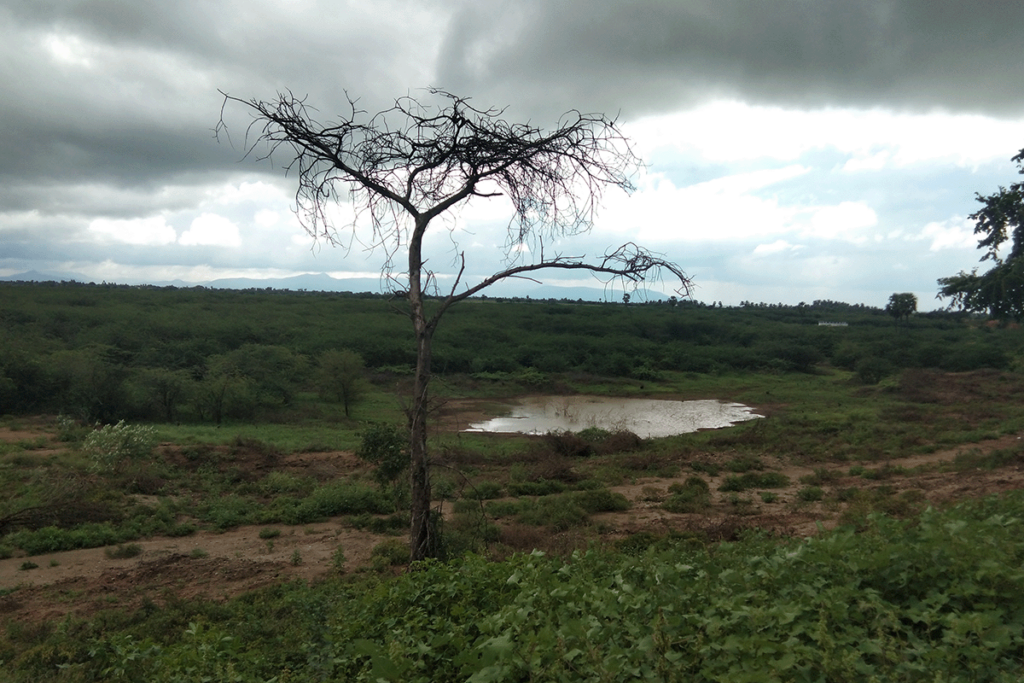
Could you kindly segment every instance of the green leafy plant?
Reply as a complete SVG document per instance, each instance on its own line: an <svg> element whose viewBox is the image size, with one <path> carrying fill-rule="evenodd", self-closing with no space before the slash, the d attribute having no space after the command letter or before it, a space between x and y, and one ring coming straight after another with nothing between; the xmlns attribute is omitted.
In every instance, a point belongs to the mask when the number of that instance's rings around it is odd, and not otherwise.
<svg viewBox="0 0 1024 683"><path fill-rule="evenodd" d="M332 566L336 572L340 573L344 572L347 560L342 546L338 546L333 552L331 556L331 562Z"/></svg>
<svg viewBox="0 0 1024 683"><path fill-rule="evenodd" d="M408 467L407 438L403 432L394 425L383 423L375 423L367 426L363 432L362 439L357 455L365 461L375 466L374 477L382 485L392 484Z"/></svg>

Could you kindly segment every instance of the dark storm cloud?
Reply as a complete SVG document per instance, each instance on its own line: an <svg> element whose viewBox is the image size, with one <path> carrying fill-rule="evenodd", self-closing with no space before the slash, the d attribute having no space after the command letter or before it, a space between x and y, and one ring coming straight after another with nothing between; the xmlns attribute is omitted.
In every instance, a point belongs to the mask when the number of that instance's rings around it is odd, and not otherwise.
<svg viewBox="0 0 1024 683"><path fill-rule="evenodd" d="M558 107L582 106L623 111L627 115L648 113L717 95L760 102L807 107L845 106L919 110L939 109L1013 115L1024 112L1024 92L1018 86L1024 79L1024 3L945 0L775 0L766 3L743 0L663 0L639 3L610 0L579 2L476 3L461 15L446 38L440 79L480 90L497 89L507 102L526 98L535 106L554 101Z"/></svg>
<svg viewBox="0 0 1024 683"><path fill-rule="evenodd" d="M1024 78L1024 3L968 3L943 0L781 0L751 3L744 0L560 1L389 3L138 2L131 0L0 0L0 118L0 177L8 188L78 180L144 186L204 170L237 173L247 113L229 110L233 147L211 140L221 104L218 88L239 96L267 98L286 88L304 96L328 118L344 106L344 89L372 111L398 96L432 84L475 97L479 105L513 105L510 115L534 118L544 127L569 107L623 112L627 116L667 110L716 95L805 106L848 105L985 111L1003 114L1024 111L1024 91L1016 87ZM54 47L71 51L63 63Z"/></svg>
<svg viewBox="0 0 1024 683"><path fill-rule="evenodd" d="M226 173L238 172L247 118L245 111L228 111L233 145L212 140L222 101L218 88L243 97L268 97L288 88L329 109L342 103L341 89L349 82L355 95L371 98L382 89L390 95L407 88L401 76L422 67L409 58L402 34L383 31L384 15L366 25L368 9L357 11L341 3L287 5L249 2L183 2L143 3L131 1L53 2L34 0L30 2L0 2L0 109L0 178L8 188L80 180L125 185L159 184L205 169Z"/></svg>
<svg viewBox="0 0 1024 683"><path fill-rule="evenodd" d="M673 140L733 142L737 125L764 137L750 117L728 129L704 118L686 119L684 109L720 98L812 110L806 123L830 106L893 110L975 112L1005 117L1024 114L1024 3L935 0L380 0L163 0L0 0L0 267L29 270L34 262L73 262L85 272L156 266L374 270L360 255L325 249L312 260L287 209L296 178L282 175L286 157L263 163L245 155L246 108L228 107L229 138L212 139L223 101L218 89L242 98L270 99L285 89L307 98L324 122L346 108L346 91L371 113L433 85L472 98L477 106L509 106L507 117L549 128L569 108L620 113L627 122L648 114L667 114ZM765 212L778 216L761 231L747 230L744 244L722 241L720 257L702 240L693 269L703 278L741 282L750 268L767 277L769 259L822 259L804 236L807 226L787 224L817 210L859 202L895 217L909 216L904 204L917 197L908 230L930 221L947 230L950 217L971 210L969 187L986 187L977 176L960 177L935 199L930 178L896 196L889 189L918 177L832 173L852 156L863 163L873 158L875 142L841 146L843 129L819 136L818 151L837 157L827 163L792 157L809 168L790 184L720 196L749 200L751 223L765 223ZM773 165L772 152L750 151L750 164L709 156L658 137L649 168L676 186L646 189L646 200L682 225L703 214L701 206L678 205L686 197L720 199L719 194L686 188ZM644 215L657 225L663 216L635 204L596 231L567 246L568 253L599 254ZM484 229L474 226L462 241L479 252L472 265L485 275L500 264ZM210 239L210 216L236 227L242 243ZM682 227L652 248L685 250ZM454 253L442 239L433 262L448 265ZM881 144L884 153L897 144L887 137ZM962 266L943 264L939 276ZM1022 143L1010 140L1006 158ZM968 208L955 208L958 191Z"/></svg>

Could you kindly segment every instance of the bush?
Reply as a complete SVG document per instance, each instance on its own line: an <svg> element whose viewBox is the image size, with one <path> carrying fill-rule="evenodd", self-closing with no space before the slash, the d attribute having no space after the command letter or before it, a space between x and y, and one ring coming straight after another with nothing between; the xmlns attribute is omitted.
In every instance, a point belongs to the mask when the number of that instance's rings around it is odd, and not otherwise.
<svg viewBox="0 0 1024 683"><path fill-rule="evenodd" d="M802 501L809 502L819 501L823 498L824 494L823 490L819 487L815 486L810 486L799 490L797 494L798 499Z"/></svg>
<svg viewBox="0 0 1024 683"><path fill-rule="evenodd" d="M628 499L622 494L613 492L605 488L586 491L580 491L573 494L576 503L588 513L611 512L628 510L630 506Z"/></svg>
<svg viewBox="0 0 1024 683"><path fill-rule="evenodd" d="M357 452L358 457L375 466L374 479L383 487L394 484L409 465L409 455L407 451L408 436L392 424L376 423L368 426L363 434L361 444Z"/></svg>
<svg viewBox="0 0 1024 683"><path fill-rule="evenodd" d="M141 459L150 455L156 443L155 430L151 427L136 425L128 425L122 420L115 425L106 425L90 433L85 439L84 448L89 454L92 460L91 470L95 472L113 472L121 468L128 461Z"/></svg>
<svg viewBox="0 0 1024 683"><path fill-rule="evenodd" d="M409 560L410 554L409 545L397 539L389 539L379 544L372 549L371 554L371 560L374 568L379 571L392 566L397 566L407 564Z"/></svg>
<svg viewBox="0 0 1024 683"><path fill-rule="evenodd" d="M668 489L672 495L660 506L665 510L676 513L697 513L702 511L710 505L710 487L701 477L691 476L682 484L674 484Z"/></svg>
<svg viewBox="0 0 1024 683"><path fill-rule="evenodd" d="M728 475L718 489L722 492L740 492L751 489L764 488L783 488L790 483L789 477L779 472L768 472L762 473L748 472L741 475Z"/></svg>
<svg viewBox="0 0 1024 683"><path fill-rule="evenodd" d="M491 481L484 481L468 487L463 497L473 500L488 500L500 497L502 492L502 487L499 483Z"/></svg>
<svg viewBox="0 0 1024 683"><path fill-rule="evenodd" d="M126 545L119 545L114 548L107 548L104 552L107 558L114 559L130 559L143 553L142 548L137 544L128 544Z"/></svg>
<svg viewBox="0 0 1024 683"><path fill-rule="evenodd" d="M867 357L858 361L855 366L855 373L858 378L863 384L872 385L878 384L881 380L893 371L893 366L885 359L874 357Z"/></svg>
<svg viewBox="0 0 1024 683"><path fill-rule="evenodd" d="M556 531L564 531L570 528L584 526L589 523L588 513L572 495L553 495L537 499L533 505L525 506L519 512L518 519L521 523L537 526L546 526Z"/></svg>
<svg viewBox="0 0 1024 683"><path fill-rule="evenodd" d="M544 496L563 492L567 487L559 481L546 479L534 482L510 482L507 487L509 495L514 496Z"/></svg>

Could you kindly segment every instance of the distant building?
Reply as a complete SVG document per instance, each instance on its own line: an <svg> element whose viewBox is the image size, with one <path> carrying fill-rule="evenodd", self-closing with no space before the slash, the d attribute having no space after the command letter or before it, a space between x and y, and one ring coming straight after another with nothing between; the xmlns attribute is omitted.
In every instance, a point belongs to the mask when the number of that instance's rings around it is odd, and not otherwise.
<svg viewBox="0 0 1024 683"><path fill-rule="evenodd" d="M849 326L847 322L837 322L819 321L818 324L820 326L843 327Z"/></svg>

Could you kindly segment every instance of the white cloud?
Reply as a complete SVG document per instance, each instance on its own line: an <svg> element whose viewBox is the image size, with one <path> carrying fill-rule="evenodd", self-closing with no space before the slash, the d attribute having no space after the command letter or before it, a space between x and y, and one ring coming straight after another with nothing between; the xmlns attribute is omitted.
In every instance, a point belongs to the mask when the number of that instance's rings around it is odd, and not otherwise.
<svg viewBox="0 0 1024 683"><path fill-rule="evenodd" d="M765 256L785 252L793 252L802 248L801 246L792 244L785 240L781 239L769 244L761 244L756 247L752 253L756 256Z"/></svg>
<svg viewBox="0 0 1024 683"><path fill-rule="evenodd" d="M720 100L683 112L640 119L623 126L635 141L642 156L649 158L655 150L673 150L684 155L696 155L715 164L772 159L781 162L790 162L813 150L834 150L852 157L843 168L847 171L879 170L940 161L962 167L975 167L983 163L1004 160L1015 151L1013 140L1019 139L1022 121L974 115L941 113L905 114L879 109L839 109L797 110Z"/></svg>
<svg viewBox="0 0 1024 683"><path fill-rule="evenodd" d="M946 221L938 222L931 222L924 226L920 234L923 239L931 240L929 250L934 252L951 249L974 249L977 245L977 238L974 234L972 224L968 219L961 217L955 217Z"/></svg>
<svg viewBox="0 0 1024 683"><path fill-rule="evenodd" d="M264 209L256 212L254 219L255 223L261 227L273 227L277 225L281 222L281 214L276 211L268 209Z"/></svg>
<svg viewBox="0 0 1024 683"><path fill-rule="evenodd" d="M219 215L208 213L204 213L192 221L190 228L181 235L179 243L186 246L200 245L207 246L239 247L242 243L239 228L234 222Z"/></svg>
<svg viewBox="0 0 1024 683"><path fill-rule="evenodd" d="M135 245L163 245L175 243L177 236L174 228L167 224L164 217L150 217L135 219L114 219L98 218L90 222L89 231L106 240Z"/></svg>
<svg viewBox="0 0 1024 683"><path fill-rule="evenodd" d="M644 243L694 241L717 241L773 235L788 231L798 212L798 208L781 206L775 196L763 197L752 193L802 175L808 170L798 164L781 168L734 174L684 187L678 187L662 174L651 174L643 179L639 190L631 196L611 195L607 198L605 210L599 216L600 230L608 232L616 232Z"/></svg>
<svg viewBox="0 0 1024 683"><path fill-rule="evenodd" d="M868 238L867 229L877 226L878 220L876 212L864 203L846 201L836 205L817 208L812 210L809 229L805 230L805 234L830 239L839 239L857 243L865 242Z"/></svg>
<svg viewBox="0 0 1024 683"><path fill-rule="evenodd" d="M53 62L61 65L85 68L91 68L94 63L92 56L92 50L77 36L65 34L49 33L42 40L42 44L45 50L49 55Z"/></svg>
<svg viewBox="0 0 1024 683"><path fill-rule="evenodd" d="M230 183L211 189L208 193L213 201L219 205L229 205L250 202L263 205L270 204L288 204L292 199L279 185L261 181L245 181L240 183Z"/></svg>

